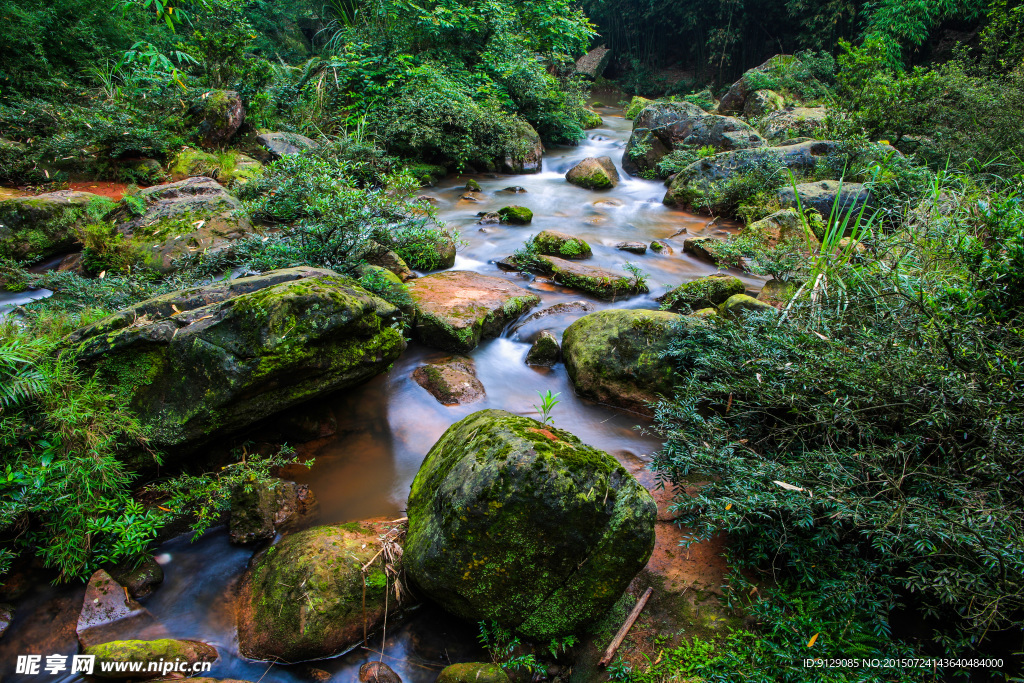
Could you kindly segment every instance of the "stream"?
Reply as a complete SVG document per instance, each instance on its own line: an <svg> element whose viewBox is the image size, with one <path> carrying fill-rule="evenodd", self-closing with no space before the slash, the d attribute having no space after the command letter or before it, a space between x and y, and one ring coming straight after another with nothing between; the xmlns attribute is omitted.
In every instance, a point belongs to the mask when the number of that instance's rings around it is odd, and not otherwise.
<svg viewBox="0 0 1024 683"><path fill-rule="evenodd" d="M665 189L663 183L632 178L621 171L621 156L632 127L619 108L596 105L605 122L577 146L554 147L545 154L541 174L512 176L494 175L452 176L422 193L434 197L439 219L460 230L466 244L459 252L454 268L507 278L537 293L543 301L534 311L558 302L585 300L601 308L657 308L656 297L671 287L718 270L682 252L683 238L716 234L728 227L708 226L709 219L666 207L661 202ZM449 355L412 343L390 371L359 387L314 401L311 409L332 415L337 424L336 434L299 446L302 459L316 458L312 468L291 466L281 475L309 485L319 499L323 523L402 516L410 484L428 450L450 425L479 409L498 408L535 417L539 390L560 393L553 415L556 426L576 434L583 442L609 452L633 470L640 466L661 442L637 430L647 422L639 416L576 397L563 365L541 369L523 363L531 342L543 328L557 335L584 312L578 311L507 329L501 337L485 341L470 354L487 397L469 405L445 407L411 379L415 367ZM248 661L238 656L233 611L233 590L254 550L230 545L223 526L193 542L189 534L164 543L156 553L167 577L152 595L139 601L165 626L171 637L198 639L216 646L221 656L208 676L266 682L319 681L355 683L361 663L381 657L364 647L330 660L290 666ZM530 236L548 228L584 238L593 246L592 264L619 270L629 260L649 274L651 293L605 303L538 277L502 272L494 263L512 253ZM448 662L487 660L476 641L477 627L424 606L402 625L387 631L383 658L406 683L431 683ZM0 642L0 660L11 673L18 654L76 654L75 626L85 589L42 585L31 586L17 603L14 623ZM618 166L622 183L610 190L596 193L566 183L564 173L585 157L609 155ZM526 206L534 212L533 224L525 226L478 225L477 213L512 204ZM616 242L657 240L667 243L674 253L637 255L615 249ZM9 681L84 681L78 674L4 677ZM0 297L0 312L45 291ZM469 176L481 185L480 202L462 199ZM752 290L759 288L761 280L735 272ZM504 191L519 185L526 193ZM368 647L380 649L379 638Z"/></svg>

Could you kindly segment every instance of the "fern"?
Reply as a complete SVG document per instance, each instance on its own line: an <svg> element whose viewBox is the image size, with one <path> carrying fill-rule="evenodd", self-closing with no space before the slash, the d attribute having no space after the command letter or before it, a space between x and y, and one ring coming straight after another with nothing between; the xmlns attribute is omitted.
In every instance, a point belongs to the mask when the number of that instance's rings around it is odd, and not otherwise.
<svg viewBox="0 0 1024 683"><path fill-rule="evenodd" d="M34 364L40 353L39 344L32 342L25 342L17 337L0 345L0 411L16 406L39 395L45 390L46 384L45 377Z"/></svg>

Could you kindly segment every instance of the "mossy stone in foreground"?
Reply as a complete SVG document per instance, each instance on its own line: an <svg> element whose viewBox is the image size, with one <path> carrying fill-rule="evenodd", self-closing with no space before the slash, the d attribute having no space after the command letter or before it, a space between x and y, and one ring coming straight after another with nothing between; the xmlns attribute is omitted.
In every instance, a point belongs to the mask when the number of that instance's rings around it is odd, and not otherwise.
<svg viewBox="0 0 1024 683"><path fill-rule="evenodd" d="M747 312L770 311L775 311L774 307L768 303L759 300L744 294L737 294L732 296L719 306L719 314L728 317L736 317Z"/></svg>
<svg viewBox="0 0 1024 683"><path fill-rule="evenodd" d="M633 309L609 309L586 315L575 322L563 333L562 346L563 361L577 392L585 397L647 414L651 412L647 404L656 401L659 395L671 395L673 388L673 366L664 356L672 333L672 326L678 322L686 326L691 320L670 312Z"/></svg>
<svg viewBox="0 0 1024 683"><path fill-rule="evenodd" d="M190 664L201 662L215 662L218 657L216 648L203 642L188 640L160 639L158 640L133 640L113 641L85 648L84 654L96 656L97 661L94 672L97 676L107 678L157 678L162 674L158 671L138 673L134 672L103 672L102 662L142 662L145 670L149 662L186 662Z"/></svg>
<svg viewBox="0 0 1024 683"><path fill-rule="evenodd" d="M741 294L745 292L745 286L737 277L723 273L716 273L680 285L666 294L662 299L662 309L677 312L687 312L721 304L734 294Z"/></svg>
<svg viewBox="0 0 1024 683"><path fill-rule="evenodd" d="M377 529L367 524L348 523L343 525L320 526L290 535L256 557L240 584L238 603L238 640L240 653L247 657L270 661L296 662L329 657L348 650L362 641L364 633L364 580L365 584L365 618L369 632L374 632L383 622L386 609L391 612L399 608L392 594L386 603L387 581L378 561L364 576L362 569L379 550Z"/></svg>
<svg viewBox="0 0 1024 683"><path fill-rule="evenodd" d="M531 419L495 409L476 412L449 428L428 453L412 485L408 506L409 528L405 549L406 571L425 594L455 614L469 620L493 620L528 637L541 639L580 631L612 605L649 558L653 548L656 505L648 492L610 455L582 443L574 435Z"/></svg>
<svg viewBox="0 0 1024 683"><path fill-rule="evenodd" d="M509 677L500 666L489 663L472 662L453 664L442 670L435 683L509 683Z"/></svg>

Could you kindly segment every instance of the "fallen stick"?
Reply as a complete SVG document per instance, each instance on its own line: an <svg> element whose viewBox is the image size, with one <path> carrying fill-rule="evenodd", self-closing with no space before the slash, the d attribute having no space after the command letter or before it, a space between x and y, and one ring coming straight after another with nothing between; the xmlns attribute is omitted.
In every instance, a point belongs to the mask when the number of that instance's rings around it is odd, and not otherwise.
<svg viewBox="0 0 1024 683"><path fill-rule="evenodd" d="M605 667L609 664L618 648L641 612L653 592L653 588L648 587L636 604L624 623L620 628L599 662L599 666Z"/></svg>

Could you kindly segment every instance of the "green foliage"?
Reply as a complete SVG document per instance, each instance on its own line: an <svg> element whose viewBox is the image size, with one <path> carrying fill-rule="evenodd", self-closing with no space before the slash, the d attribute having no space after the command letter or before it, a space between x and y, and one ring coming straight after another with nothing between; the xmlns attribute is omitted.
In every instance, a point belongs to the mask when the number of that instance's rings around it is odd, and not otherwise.
<svg viewBox="0 0 1024 683"><path fill-rule="evenodd" d="M553 424L554 420L551 414L555 406L560 402L557 398L561 393L552 393L550 389L546 393L537 392L540 397L542 402L540 406L535 405L533 406L541 416L543 424Z"/></svg>
<svg viewBox="0 0 1024 683"><path fill-rule="evenodd" d="M632 278L631 289L637 292L648 292L649 288L648 284L649 274L645 273L640 267L630 262L623 263L623 268L631 274Z"/></svg>
<svg viewBox="0 0 1024 683"><path fill-rule="evenodd" d="M518 637L513 635L511 631L503 628L495 621L487 622L481 620L478 624L480 629L478 639L483 647L488 650L493 663L509 671L523 669L528 673L532 673L540 669L540 664L533 653L516 652L522 648Z"/></svg>

